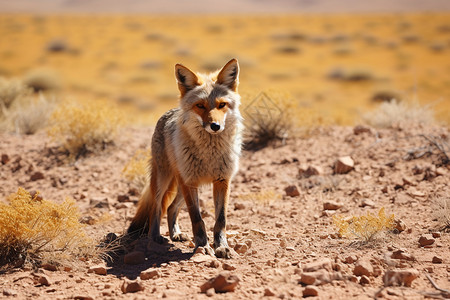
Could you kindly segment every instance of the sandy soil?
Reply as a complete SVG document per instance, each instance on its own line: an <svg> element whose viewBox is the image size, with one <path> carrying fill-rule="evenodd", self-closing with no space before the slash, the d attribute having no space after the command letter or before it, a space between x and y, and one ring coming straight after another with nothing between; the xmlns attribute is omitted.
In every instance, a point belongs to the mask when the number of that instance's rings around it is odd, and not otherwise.
<svg viewBox="0 0 450 300"><path fill-rule="evenodd" d="M430 276L439 287L448 289L450 276L450 236L436 219L434 202L450 195L448 164L443 166L442 154L427 138L437 141L448 140L450 132L447 127L399 127L380 130L372 128L335 127L315 129L308 137L290 140L255 152L244 152L239 172L234 181L228 215L229 242L239 253L229 260L219 259L199 253L194 255L189 242L175 242L164 247L158 247L143 239L136 244L134 250L145 254L140 258L127 257L136 264L124 263L124 255L117 257L113 263L91 261L81 262L71 269L58 266L56 271L20 269L0 274L0 298L35 299L138 299L162 297L173 299L259 299L265 296L286 299L300 298L309 291L317 294L320 299L366 299L377 297L392 299L421 299L431 295L442 295L431 284L426 275ZM71 164L44 132L31 136L0 134L0 155L6 158L0 165L0 196L3 200L20 186L30 190L39 190L45 199L58 201L68 196L76 200L84 216L92 217L93 221L86 229L97 239L108 232L123 233L135 211L137 198L120 172L137 149L149 147L152 128L130 128L124 129L116 143L103 152L90 155ZM332 219L333 213L348 216L377 212L382 206L407 226L403 232L381 234L376 240L365 244L355 240L338 238ZM240 280L234 292L216 293L211 289L204 293L199 289L204 283L225 270ZM409 287L386 287L382 279L388 270L406 270L418 276ZM211 233L214 222L210 188L205 188L201 193L204 220ZM333 165L338 157L350 155L356 164L348 174L334 174ZM190 220L185 210L180 215L181 229L191 236ZM433 232L433 244L420 247L419 237ZM137 281L138 293L124 293L120 287ZM299 196L288 196L284 189L292 184L298 188ZM101 271L88 271L99 264L107 275L100 275ZM32 181L32 175L41 172L43 179ZM49 281L44 284L35 281L42 275ZM151 279L145 279L141 272L148 269ZM323 210L329 204L337 205L334 209ZM161 231L167 236L165 219ZM310 172L315 167L317 175Z"/></svg>

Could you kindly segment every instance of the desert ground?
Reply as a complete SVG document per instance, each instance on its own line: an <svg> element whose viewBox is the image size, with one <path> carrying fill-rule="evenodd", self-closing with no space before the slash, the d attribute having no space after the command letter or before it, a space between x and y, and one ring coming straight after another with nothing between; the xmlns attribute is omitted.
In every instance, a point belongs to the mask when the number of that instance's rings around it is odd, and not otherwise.
<svg viewBox="0 0 450 300"><path fill-rule="evenodd" d="M87 10L77 1L42 1L40 9L23 0L0 3L0 176L0 252L8 240L6 212L10 212L12 197L21 187L34 196L30 203L41 205L72 199L79 215L72 226L89 241L92 249L81 256L72 245L58 250L51 242L36 250L33 243L16 261L0 258L0 291L0 299L259 299L263 298L296 299L443 299L450 298L450 103L450 15L443 10L418 7L413 11L394 5L386 10L354 8L359 14L342 13L337 6L308 0L309 14L295 12L295 2L286 1L291 13L268 14L274 8L261 4L259 14L249 13L256 3L245 1L242 14L199 12L200 0L189 14L164 14L166 7L157 1L160 15L146 11L141 1L135 1L141 15L131 9L122 15L111 6L108 14L98 13L103 1L97 1ZM157 118L168 109L178 105L178 93L174 77L174 65L180 62L196 71L212 72L234 57L240 59L240 89L246 141L238 173L233 180L228 213L227 238L234 251L232 259L221 259L205 254L204 248L195 250L191 241L158 245L144 237L123 247L110 240L123 234L135 212L145 176L151 138ZM200 203L210 242L214 223L214 208L210 186L201 189ZM181 210L179 222L183 232L192 237L191 223L186 209ZM38 212L29 232L38 221L50 217ZM167 222L164 217L160 232L168 238ZM50 220L60 219L60 211L52 210ZM254 128L263 125L275 135ZM274 120L280 127L270 128ZM232 1L229 8L239 5Z"/></svg>

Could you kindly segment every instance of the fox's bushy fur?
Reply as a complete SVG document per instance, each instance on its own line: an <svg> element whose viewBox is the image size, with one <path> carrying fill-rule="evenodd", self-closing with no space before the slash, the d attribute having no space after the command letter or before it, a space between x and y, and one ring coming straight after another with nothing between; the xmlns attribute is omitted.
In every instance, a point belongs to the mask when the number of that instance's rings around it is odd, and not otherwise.
<svg viewBox="0 0 450 300"><path fill-rule="evenodd" d="M184 199L188 209L192 224L195 245L209 249L205 226L200 213L198 194L199 186L212 183L215 208L214 245L216 255L220 257L230 257L231 253L227 243L225 230L227 205L229 197L231 180L238 168L241 144L242 119L239 111L240 97L237 92L239 69L238 60L232 59L220 71L209 75L195 74L187 68L178 64L174 68L181 96L179 107L169 111L160 118L156 126L152 141L152 158L150 162L150 184L145 188L140 200L137 212L128 230L128 236L135 237L147 232L154 241L163 242L164 238L160 234L160 219L167 212L170 236L172 240L186 240L187 236L181 232L177 223L177 216Z"/></svg>

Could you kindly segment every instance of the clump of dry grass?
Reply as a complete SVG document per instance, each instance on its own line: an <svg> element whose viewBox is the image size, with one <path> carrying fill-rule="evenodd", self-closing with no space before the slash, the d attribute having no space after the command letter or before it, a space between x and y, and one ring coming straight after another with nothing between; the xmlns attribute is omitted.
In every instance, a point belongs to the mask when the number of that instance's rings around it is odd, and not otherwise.
<svg viewBox="0 0 450 300"><path fill-rule="evenodd" d="M76 159L84 154L98 150L103 150L107 145L112 143L119 127L123 122L118 110L104 105L100 103L80 104L71 103L62 105L54 111L50 119L51 125L48 132L54 139L60 141L65 149Z"/></svg>
<svg viewBox="0 0 450 300"><path fill-rule="evenodd" d="M420 105L404 102L399 102L395 99L391 101L382 103L376 110L363 115L363 121L372 126L380 128L386 128L396 126L407 123L428 124L432 124L434 121L434 113L430 106L418 106Z"/></svg>
<svg viewBox="0 0 450 300"><path fill-rule="evenodd" d="M0 130L15 132L19 134L33 134L45 126L49 116L54 108L54 101L50 101L48 98L41 94L37 96L32 94L30 89L24 85L20 80L8 80L0 77Z"/></svg>
<svg viewBox="0 0 450 300"><path fill-rule="evenodd" d="M148 181L149 167L149 162L151 158L151 154L150 150L144 149L139 149L125 166L122 171L123 176L135 187L139 190L142 190Z"/></svg>
<svg viewBox="0 0 450 300"><path fill-rule="evenodd" d="M35 69L30 71L25 75L23 80L24 84L32 89L36 92L45 91L58 90L61 86L61 81L59 77L53 70L49 69Z"/></svg>
<svg viewBox="0 0 450 300"><path fill-rule="evenodd" d="M436 199L435 198L434 205L434 210L433 208L435 218L438 220L439 224L442 224L443 229L450 229L450 198L440 197Z"/></svg>
<svg viewBox="0 0 450 300"><path fill-rule="evenodd" d="M79 257L93 256L95 249L94 241L88 237L83 229L83 225L78 221L80 216L74 200L68 199L59 204L43 199L36 193L32 195L20 187L17 192L9 196L9 204L0 203L0 267L14 266L18 267L28 262L35 265L45 261L55 263L59 263Z"/></svg>
<svg viewBox="0 0 450 300"><path fill-rule="evenodd" d="M379 210L378 214L373 214L369 212L365 215L360 216L358 217L354 216L350 217L336 216L338 215L333 216L333 222L338 230L338 234L342 237L353 237L366 242L372 241L377 235L388 230L392 230L395 224L394 219L394 214L386 215L384 207Z"/></svg>
<svg viewBox="0 0 450 300"><path fill-rule="evenodd" d="M242 110L245 121L244 124L246 128L244 145L248 149L258 149L267 146L270 142L278 140L283 140L287 138L296 124L295 117L298 113L298 109L293 100L288 93L279 91L265 91L256 96L252 95L244 95L244 107Z"/></svg>

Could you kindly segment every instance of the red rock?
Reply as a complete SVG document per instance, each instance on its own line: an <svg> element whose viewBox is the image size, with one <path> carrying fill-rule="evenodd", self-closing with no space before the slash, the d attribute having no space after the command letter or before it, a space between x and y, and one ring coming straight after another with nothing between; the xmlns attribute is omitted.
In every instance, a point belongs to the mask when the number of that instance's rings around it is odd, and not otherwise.
<svg viewBox="0 0 450 300"><path fill-rule="evenodd" d="M361 286L362 285L370 284L370 278L368 276L364 275L362 275L359 282L360 282Z"/></svg>
<svg viewBox="0 0 450 300"><path fill-rule="evenodd" d="M339 203L335 201L331 201L325 201L323 204L323 209L326 210L336 210L340 209L343 205L342 203Z"/></svg>
<svg viewBox="0 0 450 300"><path fill-rule="evenodd" d="M365 126L361 125L358 125L353 128L353 132L356 136L357 135L364 133L370 133L371 131L371 129Z"/></svg>
<svg viewBox="0 0 450 300"><path fill-rule="evenodd" d="M298 186L292 185L291 185L287 187L286 186L285 191L287 196L292 197L296 197L300 195L300 193L297 187Z"/></svg>
<svg viewBox="0 0 450 300"><path fill-rule="evenodd" d="M421 247L425 246L432 245L435 241L431 234L423 234L419 239L419 243Z"/></svg>
<svg viewBox="0 0 450 300"><path fill-rule="evenodd" d="M419 272L417 270L413 269L397 269L393 270L387 270L384 277L384 282L386 286L389 286L398 285L410 287L413 280L417 278L419 276Z"/></svg>
<svg viewBox="0 0 450 300"><path fill-rule="evenodd" d="M38 172L34 172L30 177L30 180L33 181L35 181L40 180L45 178L44 174L42 172L36 171Z"/></svg>
<svg viewBox="0 0 450 300"><path fill-rule="evenodd" d="M215 292L218 293L233 292L239 283L240 279L236 276L232 275L228 272L223 272L218 275L217 276L210 279L206 282L200 287L201 292L204 293L211 288L214 288Z"/></svg>
<svg viewBox="0 0 450 300"><path fill-rule="evenodd" d="M318 296L319 292L318 288L315 286L306 286L304 290L303 291L303 297L313 297Z"/></svg>
<svg viewBox="0 0 450 300"><path fill-rule="evenodd" d="M373 271L374 273L373 267L369 260L365 259L359 259L356 263L353 272L354 275L358 276L362 276L364 275L369 276L373 276Z"/></svg>
<svg viewBox="0 0 450 300"><path fill-rule="evenodd" d="M354 167L354 163L353 159L349 156L343 156L345 157L341 157L335 162L334 167L334 173L339 174L345 174L351 171Z"/></svg>
<svg viewBox="0 0 450 300"><path fill-rule="evenodd" d="M2 154L1 157L1 162L3 165L7 164L10 160L9 156L6 154Z"/></svg>
<svg viewBox="0 0 450 300"><path fill-rule="evenodd" d="M275 294L271 288L265 288L264 292L264 296L271 297L271 296L275 296Z"/></svg>
<svg viewBox="0 0 450 300"><path fill-rule="evenodd" d="M236 267L226 262L223 262L222 267L225 270L231 271L236 269Z"/></svg>
<svg viewBox="0 0 450 300"><path fill-rule="evenodd" d="M313 262L309 263L304 265L303 270L305 272L313 272L322 269L324 269L331 272L332 270L332 263L331 259L327 258L326 258Z"/></svg>
<svg viewBox="0 0 450 300"><path fill-rule="evenodd" d="M433 256L432 261L432 263L436 264L440 264L443 263L443 259L437 256Z"/></svg>
<svg viewBox="0 0 450 300"><path fill-rule="evenodd" d="M94 273L98 275L107 275L107 271L106 267L100 265L96 265L89 268L88 273Z"/></svg>
<svg viewBox="0 0 450 300"><path fill-rule="evenodd" d="M140 275L140 279L143 280L153 279L160 278L162 275L161 271L159 269L149 268L149 269L142 271L141 271Z"/></svg>
<svg viewBox="0 0 450 300"><path fill-rule="evenodd" d="M402 249L398 249L393 252L391 256L392 259L401 259L410 261L414 261L415 260L413 256L412 256L404 250Z"/></svg>
<svg viewBox="0 0 450 300"><path fill-rule="evenodd" d="M122 284L121 289L121 290L124 294L127 293L133 293L141 291L145 290L144 289L144 287L139 280L133 281L125 279Z"/></svg>

